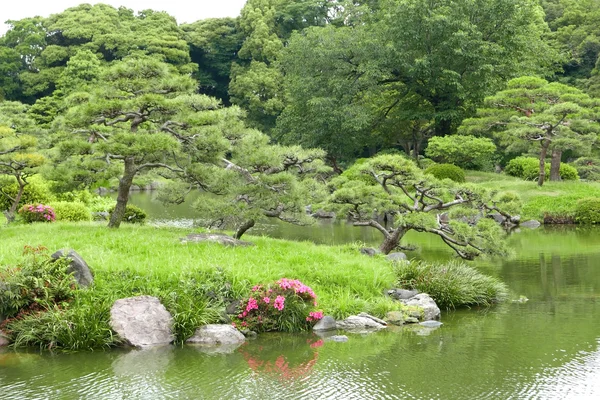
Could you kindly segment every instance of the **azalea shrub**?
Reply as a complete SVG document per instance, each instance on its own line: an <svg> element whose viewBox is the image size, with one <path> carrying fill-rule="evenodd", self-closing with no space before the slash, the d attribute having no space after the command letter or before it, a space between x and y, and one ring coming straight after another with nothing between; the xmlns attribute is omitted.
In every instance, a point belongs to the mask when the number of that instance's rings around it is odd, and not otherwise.
<svg viewBox="0 0 600 400"><path fill-rule="evenodd" d="M51 206L40 204L35 205L33 204L26 204L18 211L23 220L28 223L37 222L52 222L56 220L55 210Z"/></svg>
<svg viewBox="0 0 600 400"><path fill-rule="evenodd" d="M312 289L298 280L283 278L273 284L264 286L260 285L253 287L251 296L240 303L239 313L232 324L236 327L242 329L248 329L258 332L274 331L289 332L307 330L323 317L322 311L316 310L317 304L317 297Z"/></svg>

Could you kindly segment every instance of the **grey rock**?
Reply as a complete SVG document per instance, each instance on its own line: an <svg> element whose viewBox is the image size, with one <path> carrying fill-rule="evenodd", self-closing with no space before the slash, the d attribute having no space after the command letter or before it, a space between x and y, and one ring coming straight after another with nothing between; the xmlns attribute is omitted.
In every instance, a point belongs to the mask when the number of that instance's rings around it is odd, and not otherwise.
<svg viewBox="0 0 600 400"><path fill-rule="evenodd" d="M112 328L126 344L138 347L145 347L163 345L169 344L174 340L174 336L172 332L173 320L172 316L160 302L158 298L150 296L138 296L117 300L113 305L110 311L111 318L110 323Z"/></svg>
<svg viewBox="0 0 600 400"><path fill-rule="evenodd" d="M419 325L429 328L435 328L439 327L444 324L443 323L438 321L428 320L429 321L424 321L419 323Z"/></svg>
<svg viewBox="0 0 600 400"><path fill-rule="evenodd" d="M247 338L255 338L258 336L257 332L248 329L240 330L240 332Z"/></svg>
<svg viewBox="0 0 600 400"><path fill-rule="evenodd" d="M355 316L351 316L342 321L337 321L337 328L340 329L350 331L362 331L377 330L385 328L386 326L379 323L370 318Z"/></svg>
<svg viewBox="0 0 600 400"><path fill-rule="evenodd" d="M332 219L336 217L336 215L334 212L330 212L320 209L310 215L314 218L323 219Z"/></svg>
<svg viewBox="0 0 600 400"><path fill-rule="evenodd" d="M493 218L497 223L502 224L506 221L506 218L502 215L499 213L492 213L494 214L490 214L489 217Z"/></svg>
<svg viewBox="0 0 600 400"><path fill-rule="evenodd" d="M513 215L510 219L510 222L513 224L518 225L520 222L521 217L518 215L514 216Z"/></svg>
<svg viewBox="0 0 600 400"><path fill-rule="evenodd" d="M314 331L326 331L338 329L337 328L336 320L331 316L325 316L315 324L313 328Z"/></svg>
<svg viewBox="0 0 600 400"><path fill-rule="evenodd" d="M0 347L4 347L9 345L10 343L10 341L5 337L0 334Z"/></svg>
<svg viewBox="0 0 600 400"><path fill-rule="evenodd" d="M399 300L403 303L408 306L417 306L424 310L423 321L432 320L439 320L441 313L439 308L435 302L428 294L424 293L420 293L407 300Z"/></svg>
<svg viewBox="0 0 600 400"><path fill-rule="evenodd" d="M239 314L239 306L241 305L241 301L239 300L235 300L229 304L226 308L226 313L230 315L235 315Z"/></svg>
<svg viewBox="0 0 600 400"><path fill-rule="evenodd" d="M108 220L110 217L110 213L108 212L93 212L92 214L92 218L96 221Z"/></svg>
<svg viewBox="0 0 600 400"><path fill-rule="evenodd" d="M231 325L215 324L209 324L201 327L197 329L192 337L186 340L187 345L188 344L207 346L232 345L241 345L245 340L245 336L239 331Z"/></svg>
<svg viewBox="0 0 600 400"><path fill-rule="evenodd" d="M367 255L372 257L373 256L377 254L380 254L380 251L376 249L372 248L362 248L359 250L361 254Z"/></svg>
<svg viewBox="0 0 600 400"><path fill-rule="evenodd" d="M521 227L533 229L539 228L541 225L541 223L539 221L535 220L530 220L524 222L519 225Z"/></svg>
<svg viewBox="0 0 600 400"><path fill-rule="evenodd" d="M386 256L386 259L392 262L396 262L407 261L407 257L405 253L399 252L393 252L395 253L391 253Z"/></svg>
<svg viewBox="0 0 600 400"><path fill-rule="evenodd" d="M447 224L450 222L450 218L448 213L447 212L443 212L445 213L438 214L438 217L441 224Z"/></svg>
<svg viewBox="0 0 600 400"><path fill-rule="evenodd" d="M62 257L65 257L71 260L69 266L67 270L68 273L72 273L76 281L80 287L87 287L91 285L94 280L93 275L88 265L78 253L74 250L68 250L68 251L61 249L51 255L52 258L56 260Z"/></svg>
<svg viewBox="0 0 600 400"><path fill-rule="evenodd" d="M410 310L408 313L409 316L413 318L420 319L422 316L422 312L417 310Z"/></svg>
<svg viewBox="0 0 600 400"><path fill-rule="evenodd" d="M236 246L253 246L253 243L239 240L224 234L210 233L204 233L200 234L189 234L184 238L180 238L181 243L186 243L207 242L218 243L227 246L235 247Z"/></svg>
<svg viewBox="0 0 600 400"><path fill-rule="evenodd" d="M398 289L392 289L387 291L387 294L391 297L397 300L405 299L409 299L413 297L418 294L419 294L418 290L410 290L402 289L396 288Z"/></svg>
<svg viewBox="0 0 600 400"><path fill-rule="evenodd" d="M368 318L370 319L377 323L381 324L382 325L387 325L387 323L383 320L363 312L362 312L357 315L360 317Z"/></svg>
<svg viewBox="0 0 600 400"><path fill-rule="evenodd" d="M408 317L405 319L405 323L410 324L415 324L419 322L420 321L416 318L412 317Z"/></svg>
<svg viewBox="0 0 600 400"><path fill-rule="evenodd" d="M336 336L332 336L328 339L334 342L348 342L348 337L344 335L334 335Z"/></svg>
<svg viewBox="0 0 600 400"><path fill-rule="evenodd" d="M404 324L405 320L404 315L401 311L391 311L386 314L386 320L389 324L394 325L400 326Z"/></svg>

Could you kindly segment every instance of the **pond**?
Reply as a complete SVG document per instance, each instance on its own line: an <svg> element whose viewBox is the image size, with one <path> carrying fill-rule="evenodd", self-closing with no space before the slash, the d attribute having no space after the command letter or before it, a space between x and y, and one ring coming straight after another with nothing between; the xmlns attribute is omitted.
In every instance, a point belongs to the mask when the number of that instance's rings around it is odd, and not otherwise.
<svg viewBox="0 0 600 400"><path fill-rule="evenodd" d="M5 399L564 399L600 399L600 228L560 228L525 230L508 238L516 253L513 258L475 264L486 273L498 277L508 284L515 298L526 296L530 301L503 304L499 307L443 312L443 326L434 330L422 327L391 329L368 335L348 334L349 342L339 343L311 334L263 334L229 354L205 353L193 348L166 347L143 351L86 352L74 354L0 351L0 398ZM338 224L294 229L298 239L312 239L313 228L322 233L315 236L321 242L361 241L375 244L380 239L375 233ZM413 236L422 249L410 257L440 258L452 255L433 239ZM286 236L285 228L278 225L258 227L273 234Z"/></svg>

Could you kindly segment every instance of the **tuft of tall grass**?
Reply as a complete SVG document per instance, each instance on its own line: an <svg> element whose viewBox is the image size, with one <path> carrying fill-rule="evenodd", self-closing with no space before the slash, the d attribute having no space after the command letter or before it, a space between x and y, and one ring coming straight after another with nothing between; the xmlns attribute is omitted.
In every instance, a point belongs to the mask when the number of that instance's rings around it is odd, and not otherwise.
<svg viewBox="0 0 600 400"><path fill-rule="evenodd" d="M493 277L487 276L460 261L453 261L446 263L415 262L409 263L400 263L395 266L398 284L403 288L415 289L428 294L433 298L440 308L452 309L463 306L489 306L502 301L508 297L508 290L505 284Z"/></svg>

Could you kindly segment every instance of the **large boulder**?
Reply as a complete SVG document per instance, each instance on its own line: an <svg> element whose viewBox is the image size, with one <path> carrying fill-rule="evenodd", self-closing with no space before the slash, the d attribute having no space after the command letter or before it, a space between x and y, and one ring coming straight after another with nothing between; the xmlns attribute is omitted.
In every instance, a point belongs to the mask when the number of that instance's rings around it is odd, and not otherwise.
<svg viewBox="0 0 600 400"><path fill-rule="evenodd" d="M228 350L234 349L246 340L245 336L233 326L224 324L210 324L198 328L193 336L186 340L186 344L199 345L205 347L213 347L222 346Z"/></svg>
<svg viewBox="0 0 600 400"><path fill-rule="evenodd" d="M83 259L74 249L66 250L61 249L51 255L52 258L56 260L60 258L65 257L69 259L70 263L67 272L72 273L77 283L81 287L87 287L91 285L94 280L92 272L87 264Z"/></svg>
<svg viewBox="0 0 600 400"><path fill-rule="evenodd" d="M203 242L218 243L223 245L232 247L239 246L253 246L253 243L239 240L224 234L210 233L203 233L199 234L189 234L184 238L180 238L180 241L185 244L190 242L192 243Z"/></svg>
<svg viewBox="0 0 600 400"><path fill-rule="evenodd" d="M331 316L325 316L315 324L313 328L314 331L326 331L338 329L337 328L336 320Z"/></svg>
<svg viewBox="0 0 600 400"><path fill-rule="evenodd" d="M9 345L10 343L10 341L0 333L0 347L4 347Z"/></svg>
<svg viewBox="0 0 600 400"><path fill-rule="evenodd" d="M432 320L439 320L441 315L440 309L432 298L428 294L424 293L421 293L414 296L409 299L400 299L401 302L408 306L416 306L421 308L424 313L423 317L423 321Z"/></svg>
<svg viewBox="0 0 600 400"><path fill-rule="evenodd" d="M172 332L173 320L172 316L160 302L158 298L150 296L139 296L117 300L113 305L110 311L111 318L110 323L111 327L127 345L139 347L147 347L170 344L174 339L174 336Z"/></svg>
<svg viewBox="0 0 600 400"><path fill-rule="evenodd" d="M386 326L380 323L369 317L361 316L351 316L341 321L337 321L337 328L348 331L370 331L379 330L385 328Z"/></svg>

